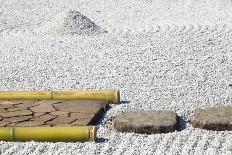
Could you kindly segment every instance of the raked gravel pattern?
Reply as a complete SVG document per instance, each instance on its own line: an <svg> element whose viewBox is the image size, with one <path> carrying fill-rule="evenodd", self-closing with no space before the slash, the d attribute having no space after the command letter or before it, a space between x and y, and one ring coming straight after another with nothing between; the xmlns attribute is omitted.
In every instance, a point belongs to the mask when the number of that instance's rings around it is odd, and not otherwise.
<svg viewBox="0 0 232 155"><path fill-rule="evenodd" d="M232 2L228 0L220 1L207 0L197 1L190 0L184 1L174 1L154 2L147 0L142 0L123 2L122 0L104 1L81 0L77 2L72 0L42 1L32 2L26 0L22 1L0 1L0 90L38 90L91 89L120 89L123 102L119 105L112 105L98 125L98 142L74 143L0 142L0 154L7 154L146 154L232 154L232 131L215 132L192 128L190 121L192 120L195 109L204 107L226 105L232 105L232 88L228 85L232 83L232 44L231 7ZM165 134L148 135L129 133L118 133L113 130L113 120L118 113L131 110L171 110L176 112L181 118L182 131ZM75 10L80 12L108 33L91 36L53 33L53 28L61 28L69 10ZM16 13L10 12L12 8Z"/></svg>

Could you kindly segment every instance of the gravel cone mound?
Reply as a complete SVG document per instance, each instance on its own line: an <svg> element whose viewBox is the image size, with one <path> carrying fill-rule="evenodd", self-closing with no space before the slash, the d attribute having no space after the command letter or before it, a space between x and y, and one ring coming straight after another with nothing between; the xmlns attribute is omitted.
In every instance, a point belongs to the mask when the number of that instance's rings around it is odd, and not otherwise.
<svg viewBox="0 0 232 155"><path fill-rule="evenodd" d="M75 11L72 11L68 12L67 17L64 18L64 22L60 31L63 34L70 34L87 35L93 35L100 34L106 32L98 26L92 21L90 19L83 15L79 12L74 10Z"/></svg>

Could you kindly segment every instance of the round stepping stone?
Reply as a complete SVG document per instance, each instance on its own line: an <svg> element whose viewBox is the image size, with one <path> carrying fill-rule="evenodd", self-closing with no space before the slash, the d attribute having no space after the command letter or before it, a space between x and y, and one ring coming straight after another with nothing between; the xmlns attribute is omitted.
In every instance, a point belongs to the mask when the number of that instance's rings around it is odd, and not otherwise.
<svg viewBox="0 0 232 155"><path fill-rule="evenodd" d="M193 124L194 127L199 128L218 131L228 130L232 130L232 107L230 106L222 106L220 107L211 107L203 109L199 109L195 111L194 117Z"/></svg>
<svg viewBox="0 0 232 155"><path fill-rule="evenodd" d="M148 134L165 133L172 132L176 130L177 128L178 118L176 113L175 112L167 111L131 111L133 112L128 112L120 114L116 117L114 122L114 126L117 131L124 132L131 132L140 133L144 134L144 133Z"/></svg>

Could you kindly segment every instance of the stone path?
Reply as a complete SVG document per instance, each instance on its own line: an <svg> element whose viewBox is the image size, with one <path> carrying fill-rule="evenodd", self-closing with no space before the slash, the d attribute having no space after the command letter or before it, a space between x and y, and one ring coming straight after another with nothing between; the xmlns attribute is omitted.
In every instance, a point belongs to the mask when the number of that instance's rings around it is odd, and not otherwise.
<svg viewBox="0 0 232 155"><path fill-rule="evenodd" d="M2 100L0 103L0 127L24 127L41 126L65 126L88 125L94 125L98 120L105 110L107 104L103 101L74 101L76 100L68 101L45 100L37 101L18 101L20 100L10 101Z"/></svg>
<svg viewBox="0 0 232 155"><path fill-rule="evenodd" d="M194 116L193 125L195 127L205 129L218 131L229 130L231 131L232 129L232 107L230 106L223 106L219 107L210 107L203 109L197 109Z"/></svg>
<svg viewBox="0 0 232 155"><path fill-rule="evenodd" d="M167 111L134 111L130 112L122 113L115 117L114 126L117 131L124 132L147 133L146 134L166 133L175 131L177 128L178 124L178 120L177 115L175 112Z"/></svg>
<svg viewBox="0 0 232 155"><path fill-rule="evenodd" d="M134 111L122 113L116 116L114 122L114 127L117 131L124 132L130 132L150 134L164 133L173 132L178 129L180 129L180 125L178 121L178 117L176 113L175 112L158 110L156 111ZM216 131L232 131L232 106L222 106L218 107L209 107L202 109L197 109L195 112L193 121L190 123L194 126L192 127L198 128Z"/></svg>

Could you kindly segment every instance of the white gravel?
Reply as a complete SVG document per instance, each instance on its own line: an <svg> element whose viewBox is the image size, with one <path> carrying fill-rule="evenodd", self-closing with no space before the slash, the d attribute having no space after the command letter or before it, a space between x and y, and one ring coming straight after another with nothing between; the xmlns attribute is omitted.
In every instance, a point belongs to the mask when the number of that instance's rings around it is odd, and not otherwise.
<svg viewBox="0 0 232 155"><path fill-rule="evenodd" d="M42 143L30 142L24 143L0 142L0 154L7 154L184 154L232 154L232 131L217 132L195 129L188 123L192 118L194 109L209 106L232 105L232 87L228 87L232 82L232 15L232 2L228 0L206 0L196 1L192 0L174 1L167 0L163 1L139 0L113 0L109 1L103 0L44 0L30 1L0 0L0 90L38 90L91 89L120 89L123 103L119 105L113 105L98 125L98 142L76 143ZM125 111L142 109L149 110L174 110L182 117L182 131L167 134L147 135L128 133L118 133L113 130L113 120L116 114ZM69 30L64 33L53 33L56 28L63 28L68 15L72 11L78 11L101 29L108 32L95 35L88 35ZM78 29L73 21L73 25L74 30ZM89 27L83 26L83 30Z"/></svg>

